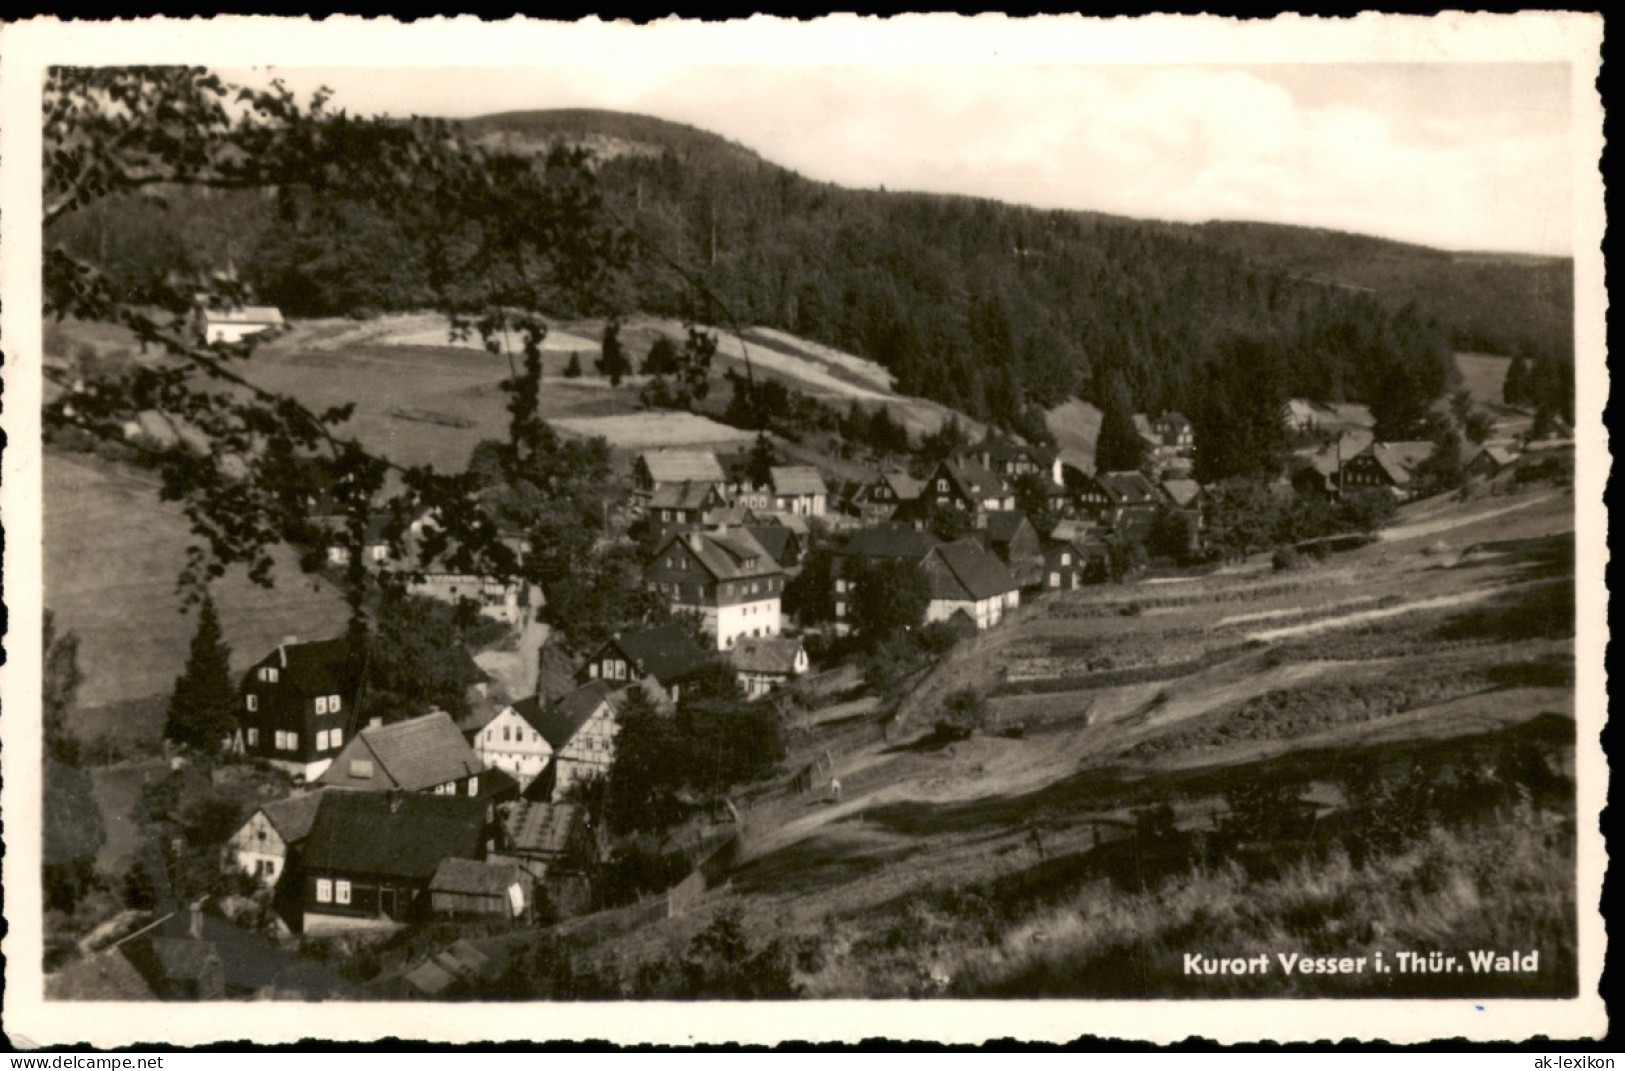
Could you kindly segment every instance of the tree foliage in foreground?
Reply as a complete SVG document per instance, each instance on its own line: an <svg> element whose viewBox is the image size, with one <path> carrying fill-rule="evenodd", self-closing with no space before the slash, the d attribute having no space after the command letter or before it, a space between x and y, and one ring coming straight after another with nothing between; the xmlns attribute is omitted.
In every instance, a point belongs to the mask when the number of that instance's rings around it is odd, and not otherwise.
<svg viewBox="0 0 1625 1071"><path fill-rule="evenodd" d="M117 323L169 359L127 365L115 374L81 377L58 373L62 393L44 411L45 426L122 444L128 416L150 410L191 433L173 445L139 444L143 462L158 474L163 499L180 503L196 536L180 584L189 601L199 601L206 584L236 565L268 587L274 545L326 539L352 548L344 583L355 637L365 636L374 591L361 547L381 519L385 536L408 567L567 585L596 565L577 541L549 537L592 532L604 509L580 487L592 461L540 419L541 359L549 315L590 313L613 275L628 262L633 239L608 218L585 154L558 148L537 159L484 150L441 121L358 118L331 108L325 90L304 104L278 82L266 90L241 88L200 67L53 68L44 95L45 312L48 318ZM491 482L474 473L397 464L346 430L352 404L314 411L293 396L260 386L249 372L256 341L206 345L196 327L201 311L234 309L252 297L237 278L190 263L146 276L136 289L104 270L83 235L85 217L118 200L162 217L167 200L205 195L270 199L281 231L310 236L347 213L388 222L389 240L407 249L453 340L478 338L494 358L507 361L508 433L493 457L509 495L492 509L484 498ZM309 517L318 490L339 516L337 535L322 534ZM376 248L373 231L340 228L332 240ZM427 515L434 522L409 542L409 524Z"/></svg>

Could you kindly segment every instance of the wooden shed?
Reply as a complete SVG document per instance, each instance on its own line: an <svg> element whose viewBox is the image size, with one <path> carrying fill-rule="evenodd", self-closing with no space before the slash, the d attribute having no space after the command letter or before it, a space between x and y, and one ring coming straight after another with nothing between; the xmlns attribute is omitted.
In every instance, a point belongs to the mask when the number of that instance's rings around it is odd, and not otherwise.
<svg viewBox="0 0 1625 1071"><path fill-rule="evenodd" d="M429 887L432 910L437 915L455 917L489 917L518 918L525 914L530 904L529 881L516 864L474 861L462 858L446 858L437 868Z"/></svg>

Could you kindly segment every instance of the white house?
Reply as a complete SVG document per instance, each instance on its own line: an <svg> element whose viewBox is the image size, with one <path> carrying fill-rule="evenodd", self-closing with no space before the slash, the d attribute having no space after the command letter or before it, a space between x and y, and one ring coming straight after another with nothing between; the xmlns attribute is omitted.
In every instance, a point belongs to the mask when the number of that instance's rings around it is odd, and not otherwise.
<svg viewBox="0 0 1625 1071"><path fill-rule="evenodd" d="M539 696L533 696L508 706L476 733L472 741L474 752L487 768L503 770L515 779L522 792L544 771L553 757L554 749L544 732L543 702Z"/></svg>
<svg viewBox="0 0 1625 1071"><path fill-rule="evenodd" d="M799 639L781 637L743 638L727 654L736 671L738 681L747 699L755 699L807 671L809 664L807 652Z"/></svg>
<svg viewBox="0 0 1625 1071"><path fill-rule="evenodd" d="M986 630L998 624L1006 612L1018 607L1020 599L1020 585L1017 579L994 555L971 539L934 547L925 557L924 567L930 582L931 596L926 615L927 622L946 621L962 610L979 630Z"/></svg>
<svg viewBox="0 0 1625 1071"><path fill-rule="evenodd" d="M287 868L288 854L308 836L324 793L314 791L300 793L265 805L254 812L227 844L224 863L227 870L240 870L267 886L274 886Z"/></svg>
<svg viewBox="0 0 1625 1071"><path fill-rule="evenodd" d="M235 344L252 335L284 328L285 321L279 309L272 306L245 306L235 309L207 309L202 312L202 333L205 344L225 343Z"/></svg>
<svg viewBox="0 0 1625 1071"><path fill-rule="evenodd" d="M645 568L645 581L664 596L673 610L696 612L702 619L704 631L714 639L717 651L730 649L740 638L778 635L781 629L781 599L786 575L770 554L745 528L725 532L682 533L668 537Z"/></svg>

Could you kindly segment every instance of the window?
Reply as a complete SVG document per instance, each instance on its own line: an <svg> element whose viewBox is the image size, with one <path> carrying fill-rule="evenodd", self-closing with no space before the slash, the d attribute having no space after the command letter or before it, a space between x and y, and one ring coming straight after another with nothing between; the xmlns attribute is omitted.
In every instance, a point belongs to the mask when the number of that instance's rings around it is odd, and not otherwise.
<svg viewBox="0 0 1625 1071"><path fill-rule="evenodd" d="M341 710L341 697L338 695L333 695L329 697L329 713L338 714Z"/></svg>
<svg viewBox="0 0 1625 1071"><path fill-rule="evenodd" d="M256 747L259 743L259 729L251 727L246 730L246 742L249 747Z"/></svg>
<svg viewBox="0 0 1625 1071"><path fill-rule="evenodd" d="M846 603L839 601L835 605L835 616L840 617L844 617L846 613Z"/></svg>
<svg viewBox="0 0 1625 1071"><path fill-rule="evenodd" d="M246 697L246 710L250 712L254 712L258 710L258 697L254 694L248 694Z"/></svg>
<svg viewBox="0 0 1625 1071"><path fill-rule="evenodd" d="M277 872L277 865L275 859L264 860L264 874L268 877L274 877Z"/></svg>
<svg viewBox="0 0 1625 1071"><path fill-rule="evenodd" d="M504 727L503 732L503 742L510 742L510 727Z"/></svg>
<svg viewBox="0 0 1625 1071"><path fill-rule="evenodd" d="M279 670L274 667L262 667L259 672L259 680L270 683L276 683L279 678Z"/></svg>
<svg viewBox="0 0 1625 1071"><path fill-rule="evenodd" d="M589 675L590 679L598 679L600 674L599 665L596 663L592 663L589 667Z"/></svg>
<svg viewBox="0 0 1625 1071"><path fill-rule="evenodd" d="M478 776L471 776L468 782L468 794L470 797L477 796L478 792Z"/></svg>
<svg viewBox="0 0 1625 1071"><path fill-rule="evenodd" d="M343 740L343 730L335 728L330 731L330 745L335 750L341 747Z"/></svg>
<svg viewBox="0 0 1625 1071"><path fill-rule="evenodd" d="M1071 556L1069 552L1063 552L1061 559L1061 565L1071 565Z"/></svg>
<svg viewBox="0 0 1625 1071"><path fill-rule="evenodd" d="M320 903L331 903L333 898L332 882L328 879L316 879L316 900Z"/></svg>
<svg viewBox="0 0 1625 1071"><path fill-rule="evenodd" d="M328 705L328 698L325 696L318 696L315 701L315 713L318 715L324 715L329 712Z"/></svg>
<svg viewBox="0 0 1625 1071"><path fill-rule="evenodd" d="M945 479L939 479L937 482L937 490L940 492L946 492L948 489L948 481Z"/></svg>
<svg viewBox="0 0 1625 1071"><path fill-rule="evenodd" d="M320 730L317 734L317 740L316 747L318 751L323 751L327 750L329 737L328 731L324 730Z"/></svg>
<svg viewBox="0 0 1625 1071"><path fill-rule="evenodd" d="M336 896L336 903L343 905L347 905L351 903L351 883L346 880L337 880L335 888Z"/></svg>
<svg viewBox="0 0 1625 1071"><path fill-rule="evenodd" d="M837 593L846 593L848 586L848 582L844 579L838 578L836 581L835 588Z"/></svg>

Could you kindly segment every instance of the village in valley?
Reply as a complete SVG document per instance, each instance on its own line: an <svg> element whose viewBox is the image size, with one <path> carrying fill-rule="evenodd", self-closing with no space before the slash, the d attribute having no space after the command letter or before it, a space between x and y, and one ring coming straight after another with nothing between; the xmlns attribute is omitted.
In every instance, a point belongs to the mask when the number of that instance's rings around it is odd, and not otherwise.
<svg viewBox="0 0 1625 1071"><path fill-rule="evenodd" d="M75 307L46 331L46 995L57 1000L420 1000L1325 995L1324 979L1232 979L1201 990L1176 967L1193 936L1250 955L1281 939L1512 948L1544 942L1540 976L1365 979L1358 996L1573 992L1573 531L1572 364L1486 330L1443 332L1434 379L1392 372L1422 353L1420 315L1240 254L1221 267L1269 299L1347 316L1305 350L1381 325L1347 346L1346 382L1312 395L1250 373L1271 341L1159 379L1097 356L1095 372L1039 387L1041 336L1021 347L1020 300L971 302L963 366L996 368L963 390L933 382L930 344L860 346L809 286L778 320L751 304L751 326L646 308L561 312L470 337L420 308L298 308L310 296L240 250L211 268L178 344L232 363L235 390L295 399L394 466L243 419L249 434L157 386L180 362L115 314L100 323ZM608 125L623 165L672 168L685 156ZM245 547L262 527L269 585L250 577L260 545L212 574L185 547ZM1025 220L1018 271L1047 256ZM712 265L736 238L707 217ZM94 260L95 242L64 231L63 247ZM1138 243L1127 225L1086 241ZM231 498L256 480L267 498Z"/></svg>

